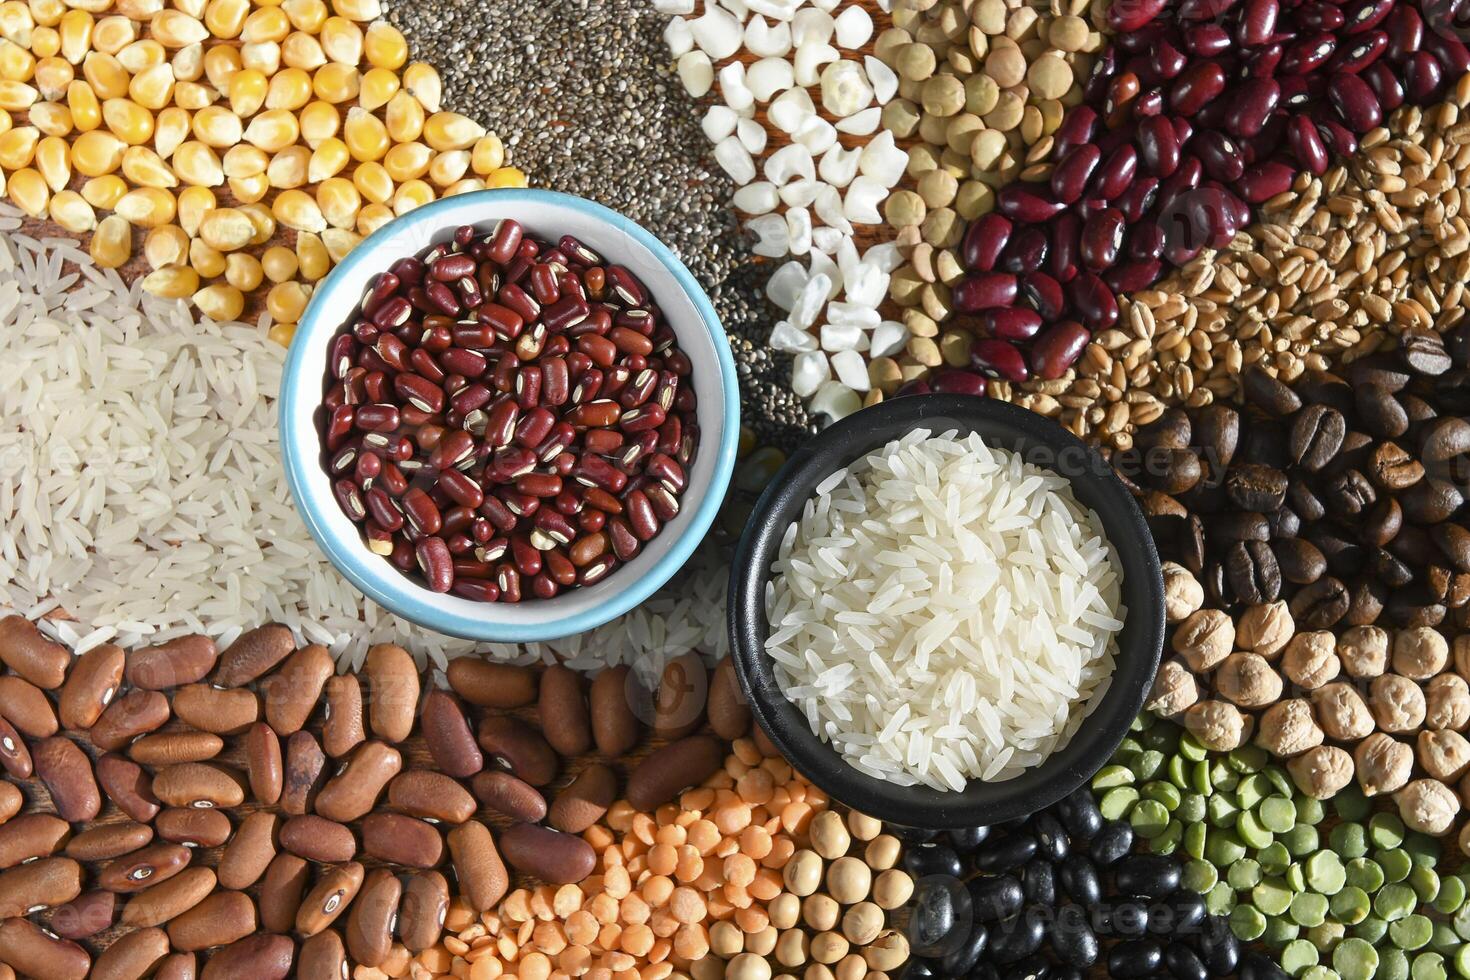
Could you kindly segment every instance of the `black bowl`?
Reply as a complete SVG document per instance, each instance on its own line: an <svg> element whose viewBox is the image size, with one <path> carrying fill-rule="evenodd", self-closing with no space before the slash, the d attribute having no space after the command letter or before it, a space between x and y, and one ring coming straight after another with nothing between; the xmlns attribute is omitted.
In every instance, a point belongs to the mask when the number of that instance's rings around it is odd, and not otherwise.
<svg viewBox="0 0 1470 980"><path fill-rule="evenodd" d="M1141 708L1157 669L1164 635L1164 592L1159 558L1140 509L1102 456L1053 421L1008 403L962 395L930 394L893 399L863 410L832 425L795 452L758 500L743 532L732 567L728 608L732 652L740 682L759 725L798 771L837 800L880 819L912 827L943 829L993 824L1036 812L1077 789L1108 761ZM987 444L1018 452L1029 462L1068 476L1078 501L1097 512L1123 570L1122 599L1128 610L1118 641L1115 675L1108 691L1070 742L1040 765L1008 780L989 783L971 779L963 792L943 792L922 786L901 786L860 773L810 730L804 715L783 695L764 645L769 632L764 610L764 593L782 538L820 482L836 470L921 426L937 434L952 430L979 433Z"/></svg>

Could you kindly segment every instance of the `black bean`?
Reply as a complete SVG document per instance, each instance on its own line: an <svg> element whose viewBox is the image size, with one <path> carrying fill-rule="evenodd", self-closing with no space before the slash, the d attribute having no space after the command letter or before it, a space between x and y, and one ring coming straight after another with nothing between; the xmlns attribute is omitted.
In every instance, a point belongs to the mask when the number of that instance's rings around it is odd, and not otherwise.
<svg viewBox="0 0 1470 980"><path fill-rule="evenodd" d="M1064 826L1072 839L1081 842L1090 841L1103 826L1103 819L1089 786L1084 785L1057 804L1056 808Z"/></svg>
<svg viewBox="0 0 1470 980"><path fill-rule="evenodd" d="M989 931L985 923L977 923L973 925L969 937L956 949L941 959L938 964L937 974L942 977L958 977L966 975L973 969L987 949L989 938Z"/></svg>
<svg viewBox="0 0 1470 980"><path fill-rule="evenodd" d="M1102 896L1101 881L1096 867L1092 860L1079 853L1073 853L1058 865L1058 879L1063 891L1074 901L1085 906L1093 905L1100 901Z"/></svg>
<svg viewBox="0 0 1470 980"><path fill-rule="evenodd" d="M1020 881L1012 875L982 876L970 880L967 885L975 918L983 923L1007 918L1017 913L1025 900Z"/></svg>
<svg viewBox="0 0 1470 980"><path fill-rule="evenodd" d="M1172 942L1165 950L1164 956L1165 964L1171 976L1177 980L1207 980L1208 973L1204 965L1194 951L1182 942Z"/></svg>
<svg viewBox="0 0 1470 980"><path fill-rule="evenodd" d="M1066 831L1057 816L1049 812L1043 811L1034 817L1032 828L1039 847L1039 855L1054 862L1062 860L1068 853L1070 844Z"/></svg>
<svg viewBox="0 0 1470 980"><path fill-rule="evenodd" d="M1045 937L1044 916L1027 911L997 923L990 929L989 958L997 964L1004 966L1018 961L1038 951Z"/></svg>
<svg viewBox="0 0 1470 980"><path fill-rule="evenodd" d="M916 956L911 956L899 975L898 980L939 980L939 978L951 976L950 974L942 973L937 969L935 964L928 959Z"/></svg>
<svg viewBox="0 0 1470 980"><path fill-rule="evenodd" d="M1022 886L1025 899L1030 903L1049 905L1056 904L1056 874L1053 864L1042 858L1036 858L1026 864L1022 874Z"/></svg>
<svg viewBox="0 0 1470 980"><path fill-rule="evenodd" d="M922 843L931 841L938 837L940 832L932 829L909 827L893 824L885 824L885 831L908 843Z"/></svg>
<svg viewBox="0 0 1470 980"><path fill-rule="evenodd" d="M1016 833L998 840L994 838L987 841L974 855L974 865L977 870L988 872L999 872L1008 871L1019 867L1037 855L1038 845L1034 837L1028 833Z"/></svg>
<svg viewBox="0 0 1470 980"><path fill-rule="evenodd" d="M958 878L963 872L963 865L956 851L946 844L934 842L926 842L913 845L906 849L902 862L904 869L916 877L932 875L947 875Z"/></svg>
<svg viewBox="0 0 1470 980"><path fill-rule="evenodd" d="M1001 980L1001 975L999 969L993 964L987 961L983 961L974 968L968 976L967 980Z"/></svg>
<svg viewBox="0 0 1470 980"><path fill-rule="evenodd" d="M1052 966L1044 957L1034 954L1007 968L1003 975L1005 980L1050 980L1052 973Z"/></svg>
<svg viewBox="0 0 1470 980"><path fill-rule="evenodd" d="M1140 937L1149 930L1149 907L1142 901L1124 900L1115 902L1107 909L1108 930L1111 934L1122 937Z"/></svg>
<svg viewBox="0 0 1470 980"><path fill-rule="evenodd" d="M978 826L974 827L950 830L947 835L953 847L962 854L966 854L975 850L988 836L991 829L987 826Z"/></svg>
<svg viewBox="0 0 1470 980"><path fill-rule="evenodd" d="M1233 974L1237 968L1240 956L1240 944L1230 927L1227 918L1220 916L1210 916L1205 920L1196 936L1196 946L1211 976L1221 977Z"/></svg>
<svg viewBox="0 0 1470 980"><path fill-rule="evenodd" d="M973 919L970 895L964 886L954 877L943 875L928 875L916 881L907 933L912 951L918 956L943 956L962 944L968 935Z"/></svg>
<svg viewBox="0 0 1470 980"><path fill-rule="evenodd" d="M1243 980L1287 980L1289 975L1267 956L1253 952L1249 952L1242 957L1239 966L1239 977Z"/></svg>
<svg viewBox="0 0 1470 980"><path fill-rule="evenodd" d="M1126 855L1132 848L1134 836L1131 826L1127 822L1120 820L1106 822L1091 842L1090 853L1093 861L1102 866L1111 865Z"/></svg>
<svg viewBox="0 0 1470 980"><path fill-rule="evenodd" d="M1186 889L1181 889L1166 899L1162 906L1169 914L1159 917L1171 920L1171 927L1174 933L1191 933L1198 929L1204 921L1207 912L1203 896ZM1151 911L1151 930L1154 925L1154 915Z"/></svg>
<svg viewBox="0 0 1470 980"><path fill-rule="evenodd" d="M1126 980L1150 977L1160 969L1163 959L1163 955L1158 943L1152 940L1130 940L1116 944L1109 952L1107 966L1109 975L1117 980Z"/></svg>
<svg viewBox="0 0 1470 980"><path fill-rule="evenodd" d="M1069 904L1058 909L1049 929L1052 949L1063 962L1069 965L1084 969L1096 962L1100 954L1100 945L1089 921L1089 914L1081 905Z"/></svg>
<svg viewBox="0 0 1470 980"><path fill-rule="evenodd" d="M1133 854L1119 861L1114 867L1113 872L1116 889L1120 894L1156 898L1162 898L1171 894L1180 887L1181 869L1179 862L1165 855Z"/></svg>
<svg viewBox="0 0 1470 980"><path fill-rule="evenodd" d="M1053 969L1049 980L1085 980L1084 973L1077 968L1068 966L1064 966Z"/></svg>

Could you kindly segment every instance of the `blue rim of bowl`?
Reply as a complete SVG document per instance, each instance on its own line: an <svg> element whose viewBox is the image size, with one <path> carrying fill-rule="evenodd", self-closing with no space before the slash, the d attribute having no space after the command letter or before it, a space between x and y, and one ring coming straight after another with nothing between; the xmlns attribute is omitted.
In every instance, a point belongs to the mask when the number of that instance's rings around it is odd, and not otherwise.
<svg viewBox="0 0 1470 980"><path fill-rule="evenodd" d="M647 574L632 580L604 602L580 614L538 624L496 623L490 636L483 621L454 614L410 593L383 591L358 571L363 560L387 561L367 552L360 537L344 538L328 530L324 508L338 506L329 495L321 499L307 492L300 475L304 466L319 466L320 447L314 439L304 446L286 421L295 417L304 398L314 412L321 397L316 391L321 379L299 378L307 345L292 341L284 364L277 408L282 460L292 498L308 530L334 567L367 597L394 614L436 632L484 642L531 642L561 638L595 629L640 605L685 565L707 533L719 511L733 473L740 426L739 387L732 353L724 328L708 296L681 260L662 242L632 219L595 202L551 190L507 188L472 192L431 202L391 221L359 243L317 288L317 294L360 264L377 258L377 247L411 224L431 223L437 213L493 194L500 201L550 204L584 212L645 246L668 271L692 302L713 342L724 391L722 411L725 419L711 482L688 528ZM323 319L337 317L324 304L310 302L298 330L309 337ZM333 336L342 322L332 323Z"/></svg>

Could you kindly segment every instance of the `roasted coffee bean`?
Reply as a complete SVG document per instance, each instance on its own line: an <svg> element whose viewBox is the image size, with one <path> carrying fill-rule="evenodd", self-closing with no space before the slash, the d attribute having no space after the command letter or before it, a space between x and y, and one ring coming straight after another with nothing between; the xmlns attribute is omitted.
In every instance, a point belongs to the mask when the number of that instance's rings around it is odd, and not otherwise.
<svg viewBox="0 0 1470 980"><path fill-rule="evenodd" d="M1371 508L1377 499L1377 495L1370 481L1359 470L1349 470L1330 479L1325 489L1325 501L1330 513L1343 518L1354 517Z"/></svg>
<svg viewBox="0 0 1470 980"><path fill-rule="evenodd" d="M1355 360L1347 369L1348 382L1356 387L1371 384L1375 384L1395 394L1407 386L1411 378L1410 372L1406 371L1398 359L1379 354Z"/></svg>
<svg viewBox="0 0 1470 980"><path fill-rule="evenodd" d="M1391 589L1404 588L1414 580L1414 573L1409 566L1388 552L1381 549L1374 549L1369 556L1368 569L1373 576Z"/></svg>
<svg viewBox="0 0 1470 980"><path fill-rule="evenodd" d="M1209 533L1212 540L1218 542L1268 541L1271 537L1269 525L1265 516L1259 513L1238 512L1218 515L1210 522Z"/></svg>
<svg viewBox="0 0 1470 980"><path fill-rule="evenodd" d="M1288 441L1288 451L1293 463L1311 472L1322 470L1341 449L1346 429L1345 419L1337 410L1321 405L1309 405L1295 415L1292 421Z"/></svg>
<svg viewBox="0 0 1470 980"><path fill-rule="evenodd" d="M1359 538L1365 545L1382 547L1386 545L1398 535L1403 526L1403 517L1401 505L1393 497L1381 497L1359 525Z"/></svg>
<svg viewBox="0 0 1470 980"><path fill-rule="evenodd" d="M1290 481L1286 500L1302 522L1309 524L1319 521L1326 516L1326 506L1308 484L1303 481Z"/></svg>
<svg viewBox="0 0 1470 980"><path fill-rule="evenodd" d="M1195 420L1192 433L1195 446L1199 448L1212 480L1218 481L1233 460L1239 445L1240 429L1239 414L1231 407L1216 403L1208 406L1199 412Z"/></svg>
<svg viewBox="0 0 1470 980"><path fill-rule="evenodd" d="M1251 605L1272 602L1280 595L1281 575L1274 553L1268 544L1261 541L1252 540L1234 543L1227 552L1226 569L1233 594L1241 601Z"/></svg>
<svg viewBox="0 0 1470 980"><path fill-rule="evenodd" d="M1385 442L1376 447L1370 455L1366 472L1375 485L1387 492L1397 492L1413 486L1422 480L1425 472L1421 463L1412 457L1396 443Z"/></svg>
<svg viewBox="0 0 1470 980"><path fill-rule="evenodd" d="M1299 535L1301 528L1301 520L1294 510L1287 506L1283 507L1267 516L1269 538L1295 538Z"/></svg>
<svg viewBox="0 0 1470 980"><path fill-rule="evenodd" d="M1408 331L1400 337L1400 354L1405 365L1413 372L1420 375L1432 376L1442 374L1453 366L1440 335L1425 331Z"/></svg>
<svg viewBox="0 0 1470 980"><path fill-rule="evenodd" d="M1454 483L1431 477L1420 481L1398 496L1406 520L1421 526L1433 525L1451 519L1466 502L1462 492Z"/></svg>
<svg viewBox="0 0 1470 980"><path fill-rule="evenodd" d="M1156 420L1141 427L1135 435L1134 446L1145 453L1156 447L1166 449L1185 449L1191 445L1192 425L1190 418L1184 411L1176 408L1167 408Z"/></svg>
<svg viewBox="0 0 1470 980"><path fill-rule="evenodd" d="M1327 563L1321 551L1309 541L1298 538L1281 538L1271 543L1281 577L1287 582L1299 585L1306 585L1316 581L1326 573Z"/></svg>
<svg viewBox="0 0 1470 980"><path fill-rule="evenodd" d="M1409 420L1406 412L1394 395L1381 385L1370 383L1359 386L1355 391L1355 405L1360 423L1375 437L1390 440L1399 438L1408 431Z"/></svg>
<svg viewBox="0 0 1470 980"><path fill-rule="evenodd" d="M1247 400L1271 415L1278 417L1286 417L1300 409L1302 404L1300 398L1284 383L1268 374L1257 366L1245 370L1241 375L1241 384L1244 395Z"/></svg>
<svg viewBox="0 0 1470 980"><path fill-rule="evenodd" d="M1279 469L1259 464L1243 464L1231 468L1225 479L1225 489L1230 501L1239 509L1252 512L1268 512L1279 508L1285 500L1288 487L1288 478Z"/></svg>
<svg viewBox="0 0 1470 980"><path fill-rule="evenodd" d="M1420 448L1420 458L1427 464L1438 464L1470 451L1470 422L1456 416L1432 419L1415 435Z"/></svg>
<svg viewBox="0 0 1470 980"><path fill-rule="evenodd" d="M1347 588L1340 579L1329 576L1302 588L1288 603L1293 619L1300 629L1321 630L1330 628L1342 620L1347 613L1351 599Z"/></svg>
<svg viewBox="0 0 1470 980"><path fill-rule="evenodd" d="M1449 523L1443 523L1432 526L1429 531L1431 538L1451 564L1461 572L1470 572L1470 531L1460 525Z"/></svg>

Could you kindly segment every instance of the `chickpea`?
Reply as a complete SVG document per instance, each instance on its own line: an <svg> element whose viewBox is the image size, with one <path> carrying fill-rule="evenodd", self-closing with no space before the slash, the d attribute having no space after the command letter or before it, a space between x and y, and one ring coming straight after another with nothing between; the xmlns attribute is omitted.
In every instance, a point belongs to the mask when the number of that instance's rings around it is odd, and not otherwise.
<svg viewBox="0 0 1470 980"><path fill-rule="evenodd" d="M1286 602L1280 600L1271 603L1250 606L1241 615L1236 624L1236 647L1258 654L1269 660L1274 659L1285 647L1295 633L1295 625Z"/></svg>
<svg viewBox="0 0 1470 980"><path fill-rule="evenodd" d="M828 870L827 881L828 891L835 900L843 905L852 905L868 897L872 881L872 870L856 857L842 857L835 861Z"/></svg>
<svg viewBox="0 0 1470 980"><path fill-rule="evenodd" d="M1425 724L1429 729L1463 731L1470 726L1470 686L1457 674L1445 673L1434 678L1425 686L1426 708Z"/></svg>
<svg viewBox="0 0 1470 980"><path fill-rule="evenodd" d="M1346 751L1338 747L1322 745L1315 747L1288 761L1287 768L1299 790L1308 796L1321 800L1329 799L1344 787L1352 780L1354 769L1353 761Z"/></svg>
<svg viewBox="0 0 1470 980"><path fill-rule="evenodd" d="M1375 732L1360 742L1353 752L1360 787L1366 796L1374 796L1394 792L1406 784L1413 765L1413 751L1408 745L1400 742L1381 732Z"/></svg>
<svg viewBox="0 0 1470 980"><path fill-rule="evenodd" d="M1256 742L1275 756L1286 758L1299 754L1322 743L1323 733L1314 720L1309 702L1300 698L1281 701L1274 705L1262 715Z"/></svg>
<svg viewBox="0 0 1470 980"><path fill-rule="evenodd" d="M1174 717L1199 701L1200 694L1196 678L1181 658L1175 657L1163 663L1156 676L1146 708L1163 717Z"/></svg>
<svg viewBox="0 0 1470 980"><path fill-rule="evenodd" d="M1388 655L1388 636L1384 630L1375 626L1356 626L1344 631L1338 642L1338 652L1347 673L1354 678L1375 678L1383 674L1387 667Z"/></svg>
<svg viewBox="0 0 1470 980"><path fill-rule="evenodd" d="M1417 757L1420 765L1431 777L1446 782L1453 782L1470 769L1470 741L1458 733L1451 730L1438 731L1420 731L1417 738Z"/></svg>
<svg viewBox="0 0 1470 980"><path fill-rule="evenodd" d="M804 849L794 854L783 869L783 880L787 889L796 895L804 897L814 894L821 882L823 863L821 859L815 852Z"/></svg>
<svg viewBox="0 0 1470 980"><path fill-rule="evenodd" d="M1366 704L1353 685L1343 682L1335 682L1323 686L1312 692L1311 699L1319 723L1328 737L1335 740L1354 742L1365 737L1373 731L1374 719Z"/></svg>
<svg viewBox="0 0 1470 980"><path fill-rule="evenodd" d="M1168 623L1180 623L1203 606L1204 596L1203 588L1191 572L1176 562L1165 562L1162 567L1165 590L1166 618ZM988 76L977 76L984 79Z"/></svg>
<svg viewBox="0 0 1470 980"><path fill-rule="evenodd" d="M1183 715L1183 724L1205 747L1217 751L1229 751L1240 746L1249 736L1254 719L1241 713L1237 708L1227 702L1210 700L1200 702L1190 707Z"/></svg>
<svg viewBox="0 0 1470 980"><path fill-rule="evenodd" d="M770 980L772 975L770 966L764 958L750 953L741 953L730 960L725 969L725 980Z"/></svg>
<svg viewBox="0 0 1470 980"><path fill-rule="evenodd" d="M1410 783L1394 796L1403 822L1410 829L1436 836L1443 835L1449 831L1459 811L1459 801L1449 787L1434 779L1418 779Z"/></svg>
<svg viewBox="0 0 1470 980"><path fill-rule="evenodd" d="M885 923L884 910L872 901L863 901L846 910L841 923L843 935L854 945L862 946L872 941L881 931Z"/></svg>
<svg viewBox="0 0 1470 980"><path fill-rule="evenodd" d="M1443 636L1430 627L1416 627L1399 631L1392 641L1392 666L1396 673L1415 680L1426 680L1441 672L1449 660L1449 647Z"/></svg>
<svg viewBox="0 0 1470 980"><path fill-rule="evenodd" d="M1210 669L1223 660L1232 650L1235 640L1235 627L1228 614L1216 609L1200 609L1186 618L1175 631L1171 641L1173 651L1182 656L1193 671L1200 672Z"/></svg>
<svg viewBox="0 0 1470 980"><path fill-rule="evenodd" d="M840 905L828 895L816 894L805 899L803 903L803 921L811 928L818 931L830 930L836 926L840 913Z"/></svg>
<svg viewBox="0 0 1470 980"><path fill-rule="evenodd" d="M1341 670L1341 662L1336 653L1336 640L1332 633L1324 630L1298 634L1289 642L1282 657L1281 666L1286 676L1298 685L1308 690L1314 690L1336 677Z"/></svg>
<svg viewBox="0 0 1470 980"><path fill-rule="evenodd" d="M1223 697L1241 707L1262 707L1273 703L1280 698L1283 688L1281 678L1262 655L1248 652L1237 652L1230 655L1216 668L1214 679L1219 692Z"/></svg>
<svg viewBox="0 0 1470 980"><path fill-rule="evenodd" d="M851 838L840 814L829 809L819 814L812 820L809 833L812 848L819 855L828 860L834 860L846 855L851 843Z"/></svg>
<svg viewBox="0 0 1470 980"><path fill-rule="evenodd" d="M873 901L883 910L894 910L904 905L912 895L914 888L913 878L903 870L890 868L881 872L876 879L873 889Z"/></svg>
<svg viewBox="0 0 1470 980"><path fill-rule="evenodd" d="M1370 687L1370 706L1377 724L1382 731L1393 733L1403 733L1417 730L1424 720L1426 713L1426 702L1422 690L1411 680L1396 674L1385 674L1374 679Z"/></svg>
<svg viewBox="0 0 1470 980"><path fill-rule="evenodd" d="M888 834L881 834L871 840L865 850L865 860L869 867L876 871L883 871L894 867L901 851L901 844L897 838Z"/></svg>
<svg viewBox="0 0 1470 980"><path fill-rule="evenodd" d="M769 956L774 950L779 934L775 928L769 925L759 931L747 935L745 945L747 953L763 957Z"/></svg>

